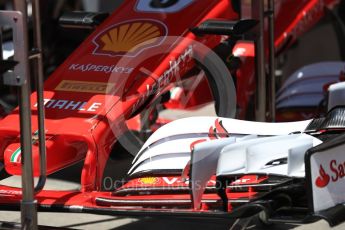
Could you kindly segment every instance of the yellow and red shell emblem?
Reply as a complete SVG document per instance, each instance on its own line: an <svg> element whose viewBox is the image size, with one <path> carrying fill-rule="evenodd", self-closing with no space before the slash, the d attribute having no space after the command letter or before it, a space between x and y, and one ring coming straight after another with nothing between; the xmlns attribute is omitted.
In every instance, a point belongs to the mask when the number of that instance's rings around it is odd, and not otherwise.
<svg viewBox="0 0 345 230"><path fill-rule="evenodd" d="M143 177L145 178L141 178L137 181L139 181L139 183L146 185L153 185L158 183L159 182L159 178L155 177Z"/></svg>
<svg viewBox="0 0 345 230"><path fill-rule="evenodd" d="M144 19L140 20L135 20L123 22L110 27L98 34L93 41L97 48L94 50L94 54L113 56L137 56L139 53L148 48L157 46L161 44L167 35L167 27L161 22L153 20Z"/></svg>

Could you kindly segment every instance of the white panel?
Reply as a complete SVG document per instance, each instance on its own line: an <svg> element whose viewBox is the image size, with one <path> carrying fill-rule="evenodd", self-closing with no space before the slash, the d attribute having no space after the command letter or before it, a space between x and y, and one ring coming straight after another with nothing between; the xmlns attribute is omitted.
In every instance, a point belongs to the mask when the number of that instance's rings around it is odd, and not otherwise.
<svg viewBox="0 0 345 230"><path fill-rule="evenodd" d="M143 152L136 160L129 171L130 174L132 170L132 169L142 162L150 158L160 155L179 153L183 153L190 157L190 147L191 143L197 140L202 139L202 137L195 137L195 135L194 134L194 138L189 138L171 139L167 138L164 142L157 144L147 148ZM186 165L181 165L181 169L182 168Z"/></svg>
<svg viewBox="0 0 345 230"><path fill-rule="evenodd" d="M342 83L337 83L330 86L328 92L329 90L328 111L337 106L344 105L345 105L345 82L340 82Z"/></svg>
<svg viewBox="0 0 345 230"><path fill-rule="evenodd" d="M307 150L313 147L313 143L311 142L307 142L302 145L293 148L289 150L288 157L288 166L287 173L289 176L296 177L304 177L305 175L305 166L304 162L305 154Z"/></svg>
<svg viewBox="0 0 345 230"><path fill-rule="evenodd" d="M179 156L174 154L169 154L171 155L165 155L149 159L141 164L137 168L132 171L132 174L145 171L152 170L158 170L162 169L169 170L177 170L183 168L188 162L190 158L190 155L183 155L183 154Z"/></svg>
<svg viewBox="0 0 345 230"><path fill-rule="evenodd" d="M337 147L321 152L316 153L311 156L311 179L313 194L313 203L315 212L327 209L341 203L345 203L345 180L344 176L345 164L345 153L344 155L345 144Z"/></svg>
<svg viewBox="0 0 345 230"><path fill-rule="evenodd" d="M246 160L246 173L253 173L258 171L264 168L266 164L272 160L277 159L283 158L288 156L289 149L298 146L302 145L306 142L311 142L312 137L302 134L298 135L290 135L281 140L275 141L267 141L261 144L255 145L247 149ZM287 171L283 171L278 173L280 174L287 175Z"/></svg>
<svg viewBox="0 0 345 230"><path fill-rule="evenodd" d="M274 137L263 137L251 140L241 142L231 145L225 147L222 151L218 161L217 172L217 176L231 174L236 171L245 169L246 156L247 148L251 146L259 143L263 143L268 140L272 140L271 141L283 139L286 137L284 136L278 136ZM241 171L241 173L243 172L245 171Z"/></svg>
<svg viewBox="0 0 345 230"><path fill-rule="evenodd" d="M301 121L297 122L275 123L255 122L239 120L235 119L214 117L191 117L174 121L162 127L155 132L146 142L143 146L141 150L145 149L151 144L169 137L182 134L208 134L210 127L214 127L216 120L219 119L222 123L225 128L229 133L251 135L249 134L260 135L285 135L294 132L300 131L304 131L307 126L311 120Z"/></svg>
<svg viewBox="0 0 345 230"><path fill-rule="evenodd" d="M191 162L192 167L191 170L192 175L191 180L193 199L194 208L199 209L200 207L202 195L204 192L206 185L208 181L216 172L217 164L219 155L224 146L235 143L236 139L234 138L226 138L224 139L214 140L202 143L195 146Z"/></svg>
<svg viewBox="0 0 345 230"><path fill-rule="evenodd" d="M258 138L253 140L245 141L226 146L222 151L219 158L217 168L217 176L223 175L231 175L247 173L274 174L297 177L305 177L304 164L304 156L307 149L322 143L319 139L313 137L306 134L295 134L293 135ZM270 161L281 158L287 158L289 164L279 165L265 165Z"/></svg>

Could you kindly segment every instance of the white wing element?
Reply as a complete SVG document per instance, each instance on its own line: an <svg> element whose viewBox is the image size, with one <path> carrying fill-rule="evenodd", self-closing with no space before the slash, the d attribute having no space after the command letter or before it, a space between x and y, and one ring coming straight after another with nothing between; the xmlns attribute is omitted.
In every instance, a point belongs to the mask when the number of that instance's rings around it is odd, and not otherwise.
<svg viewBox="0 0 345 230"><path fill-rule="evenodd" d="M304 155L306 150L321 143L318 139L306 134L289 134L296 132L303 132L311 121L280 123L271 123L251 122L233 119L210 117L193 117L175 121L164 126L154 133L145 144L134 160L133 165L128 174L131 176L146 172L176 170L181 173L183 169L188 169L187 164L191 164L190 173L194 208L198 209L207 183L212 175L222 176L237 175L252 173L259 174L272 174L295 177L304 177Z"/></svg>
<svg viewBox="0 0 345 230"><path fill-rule="evenodd" d="M174 153L170 154L160 155L154 158L149 159L145 161L136 168L131 168L131 170L128 174L139 174L144 172L153 171L159 171L166 172L170 170L175 170L173 171L182 170L183 168L187 163L190 159L190 153L188 154L175 154Z"/></svg>
<svg viewBox="0 0 345 230"><path fill-rule="evenodd" d="M245 173L246 160L247 156L247 149L252 146L269 141L274 141L285 140L290 139L295 137L295 135L288 136L284 135L282 136L278 136L258 138L248 141L239 142L233 145L226 146L221 152L218 160L217 171L216 175L225 175L233 173Z"/></svg>
<svg viewBox="0 0 345 230"><path fill-rule="evenodd" d="M196 146L192 156L191 165L191 179L193 199L194 208L197 209L200 207L202 195L204 193L207 182L214 174L220 176L246 174L272 174L288 176L304 177L304 155L306 150L321 143L321 141L307 134L293 134L288 135L251 139L242 138L236 140L237 143L226 144L225 140L213 141L202 143Z"/></svg>
<svg viewBox="0 0 345 230"><path fill-rule="evenodd" d="M218 158L220 152L225 146L234 144L236 142L236 138L226 138L224 139L215 140L202 143L196 145L192 153L190 174L191 178L190 182L193 193L193 200L194 208L200 208L201 203L201 199L206 187L207 183L212 175L214 175L216 171Z"/></svg>
<svg viewBox="0 0 345 230"><path fill-rule="evenodd" d="M158 142L154 145L150 146L143 152L137 155L137 160L133 162L132 166L129 173L136 173L142 171L149 170L152 163L151 162L158 158L163 159L167 159L166 163L162 162L162 168L167 167L171 168L175 164L168 161L171 160L175 162L176 159L171 157L171 154L178 155L181 157L186 157L187 161L190 159L190 143L191 143L205 136L193 135L184 135L174 138L172 137L160 142ZM180 169L181 167L177 162L176 169Z"/></svg>
<svg viewBox="0 0 345 230"><path fill-rule="evenodd" d="M307 149L322 143L319 139L306 134L294 134L292 135L259 138L254 140L240 142L223 148L219 156L216 175L221 176L244 174L254 173L261 174L272 174L295 177L304 177L304 155ZM279 160L286 158L286 163L279 163Z"/></svg>
<svg viewBox="0 0 345 230"><path fill-rule="evenodd" d="M295 146L295 147L290 149L288 155L288 162L287 175L291 176L292 177L305 177L305 166L304 162L305 154L304 154L308 149L313 147L314 146L318 144L316 143L306 143L304 144L299 146Z"/></svg>
<svg viewBox="0 0 345 230"><path fill-rule="evenodd" d="M252 173L266 173L292 176L288 174L288 164L294 163L296 162L289 162L288 156L290 152L296 148L300 148L303 150L299 152L303 157L307 149L313 146L314 139L318 140L311 136L304 134L297 135L292 135L292 137L288 136L282 140L274 141L267 140L269 141L252 146L247 149L246 156L246 160L245 173L249 174ZM284 159L285 157L287 161L287 164L278 162L277 160ZM320 141L318 144L322 143ZM280 167L275 167L278 165ZM303 177L305 175L300 175Z"/></svg>
<svg viewBox="0 0 345 230"><path fill-rule="evenodd" d="M135 158L132 166L128 173L130 175L138 173L157 169L156 164L151 162L159 159L161 168L159 169L171 169L180 170L184 169L190 158L191 144L196 141L202 139L205 141L210 141L210 129L218 126L214 123L221 123L223 129L233 137L239 138L248 135L244 138L251 139L256 138L256 135L263 135L267 136L278 135L285 135L293 132L304 131L307 126L310 122L310 120L298 122L278 123L273 123L253 122L226 118L212 117L193 117L174 121L162 127L153 134L144 145ZM176 158L177 154L180 158Z"/></svg>
<svg viewBox="0 0 345 230"><path fill-rule="evenodd" d="M296 122L274 123L256 122L233 119L229 118L209 117L191 117L174 121L162 127L155 132L146 142L143 146L140 152L144 150L149 146L156 142L165 138L170 138L177 135L194 134L204 134L209 132L209 128L214 125L216 119L221 120L224 127L229 133L245 134L268 135L283 135L298 131L303 132L308 125L312 121L310 120Z"/></svg>

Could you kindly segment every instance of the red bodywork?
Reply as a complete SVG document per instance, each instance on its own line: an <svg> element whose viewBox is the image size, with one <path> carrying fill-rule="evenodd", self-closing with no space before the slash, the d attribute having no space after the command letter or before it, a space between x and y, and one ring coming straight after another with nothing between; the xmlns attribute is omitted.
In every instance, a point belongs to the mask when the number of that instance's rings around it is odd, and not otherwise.
<svg viewBox="0 0 345 230"><path fill-rule="evenodd" d="M119 52L100 51L103 44L100 38L106 33L111 32L113 28L118 28L122 36L142 36L134 33L138 30L128 30L128 35L121 31L121 24L130 25L142 23L158 27L158 37L175 36L199 40L188 30L209 18L226 18L235 20L237 16L231 9L228 1L204 1L192 4L178 14L168 14L164 16L156 13L143 13L135 11L136 1L131 1L125 3L100 26L95 31L48 79L45 83L46 115L46 132L48 137L53 135L55 139L65 139L59 148L50 148L48 142L47 157L48 172L53 172L51 162L61 161L64 155L70 158L64 162L75 163L86 158L81 178L82 191L98 190L100 187L103 171L111 149L116 140L112 127L119 126L118 122L123 122L133 114L147 99L148 88L153 88L159 83L159 88L164 88L165 84L160 77L167 69L172 58L177 57L188 47L187 41L181 40L170 54L160 55L150 59L145 59L145 53L157 49L161 49L161 45L145 49L134 57L128 57ZM0 123L2 136L8 138L12 136L19 142L18 136L19 132L19 122L18 109L4 119ZM93 85L104 82L103 87L109 87L102 93L90 93L80 89L72 89L74 85L72 81L84 82ZM9 160L11 153L18 149L18 144L11 144L6 151L6 170L12 174L18 174L20 167L20 162L13 162ZM33 134L37 129L36 94L32 94L32 114ZM212 48L219 43L221 37L201 37L201 42ZM140 66L118 66L119 59L123 63L131 63L133 58L143 60ZM87 148L83 148L84 153L75 153L72 146L77 146L83 142ZM144 68L150 71L153 75L147 76L140 72L140 68ZM103 68L115 66L114 73L104 73L110 70ZM122 129L116 129L116 135L121 136ZM35 164L35 175L38 175L38 164ZM38 155L37 148L34 148L34 157ZM181 69L181 75L189 69L185 69ZM124 40L121 42L126 43L126 38L117 38ZM156 41L150 44L160 44ZM59 84L68 84L64 87Z"/></svg>
<svg viewBox="0 0 345 230"><path fill-rule="evenodd" d="M180 12L164 14L134 11L137 1L127 1L91 34L81 45L45 82L47 153L47 166L49 174L83 160L84 164L81 176L81 192L42 191L36 196L40 205L54 205L96 207L103 206L102 202L96 203L96 197L103 197L115 200L145 200L149 199L172 200L190 200L190 194L174 195L161 195L125 197L115 195L110 192L100 192L103 172L111 150L118 136L122 135L124 122L132 117L146 102L154 100L150 96L156 87L161 91L170 83L174 81L174 77L164 78L164 74L169 68L169 61L176 59L187 50L191 40L195 40L202 43L212 49L220 43L221 36L211 36L197 37L188 30L208 19L219 19L238 20L238 14L233 11L230 0L212 0L194 1ZM279 50L288 42L295 39L317 22L323 16L323 6L332 4L337 1L297 0L277 1L276 46ZM6 171L11 174L20 174L21 167L19 137L19 114L18 109L0 121L0 158L4 161ZM239 42L233 50L245 50L239 55L243 63L237 73L237 92L240 117L244 117L249 102L255 91L254 60L254 48L252 42ZM0 190L0 203L11 204L18 203L21 198L20 190L3 186ZM31 95L32 125L32 134L37 130L36 93ZM39 172L37 142L33 141L34 172L37 177ZM255 192L229 193L230 200L245 197L255 197ZM173 47L165 47L164 43L167 36L181 37ZM190 59L182 68L178 68L181 77L195 65ZM148 53L157 51L161 49L169 49L169 53L145 59ZM220 201L218 195L214 193L204 195L206 200ZM193 105L204 102L203 98L199 99L195 95ZM131 66L135 60L140 60L140 66ZM140 47L135 46L138 41L145 42ZM153 74L147 75L143 69ZM129 209L122 206L123 210ZM169 106L175 106L170 102Z"/></svg>

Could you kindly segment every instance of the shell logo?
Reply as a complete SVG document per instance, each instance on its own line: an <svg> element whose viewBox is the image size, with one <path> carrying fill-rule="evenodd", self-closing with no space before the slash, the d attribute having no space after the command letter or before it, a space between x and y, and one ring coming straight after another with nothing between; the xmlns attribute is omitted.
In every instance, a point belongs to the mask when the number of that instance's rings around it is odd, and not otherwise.
<svg viewBox="0 0 345 230"><path fill-rule="evenodd" d="M154 177L144 177L146 178L141 178L138 180L141 184L150 185L157 184L159 180L158 178Z"/></svg>
<svg viewBox="0 0 345 230"><path fill-rule="evenodd" d="M96 48L93 53L97 55L118 56L126 56L135 57L144 50L150 48L160 45L165 39L167 35L167 27L161 22L154 20L143 19L141 20L135 20L123 22L110 27L98 34L93 41L96 46Z"/></svg>

